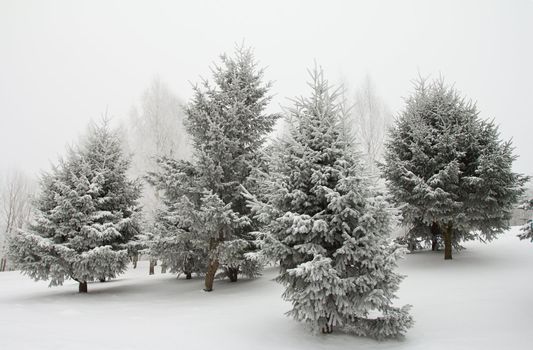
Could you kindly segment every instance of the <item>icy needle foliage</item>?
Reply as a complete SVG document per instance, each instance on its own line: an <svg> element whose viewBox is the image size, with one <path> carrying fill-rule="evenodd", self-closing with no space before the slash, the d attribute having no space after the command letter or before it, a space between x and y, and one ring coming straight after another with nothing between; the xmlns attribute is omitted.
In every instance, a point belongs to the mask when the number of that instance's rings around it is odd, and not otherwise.
<svg viewBox="0 0 533 350"><path fill-rule="evenodd" d="M172 273L185 274L187 278L191 278L192 273L200 274L205 273L208 257L208 245L203 236L193 229L192 211L200 208L203 188L199 185L199 175L194 165L186 161L164 158L159 160L159 172L150 173L148 180L158 190L162 193L163 206L157 213L155 223L155 233L149 248L150 255L160 260Z"/></svg>
<svg viewBox="0 0 533 350"><path fill-rule="evenodd" d="M87 139L77 148L69 150L68 155L51 172L44 175L41 182L41 194L36 203L36 219L29 230L14 235L9 244L10 256L22 272L37 280L50 280L50 285L61 285L65 279L71 278L82 283L101 279L112 278L124 271L128 262L128 250L134 249L135 243L139 234L136 217L138 212L136 202L139 195L139 185L127 179L126 174L129 162L122 153L118 136L105 124L91 126Z"/></svg>
<svg viewBox="0 0 533 350"><path fill-rule="evenodd" d="M431 235L429 228L434 225L440 234L449 230L453 242L456 246L462 241L478 238L490 241L507 228L512 210L523 191L522 186L526 180L524 176L512 172L512 164L515 158L511 142L500 140L497 126L493 122L481 119L476 105L463 97L452 87L446 86L442 79L430 82L421 80L416 83L414 93L406 101L406 107L400 114L391 131L389 141L386 146L385 164L382 169L395 203L401 206L404 224L414 228L410 235L425 239Z"/></svg>
<svg viewBox="0 0 533 350"><path fill-rule="evenodd" d="M160 213L158 223L162 230L161 239L154 247L154 254L165 261L174 259L173 267L184 272L184 266L192 266L194 270L201 270L209 262L215 271L220 265L233 281L240 272L254 277L260 270L259 264L247 257L246 253L256 250L253 237L249 233L256 228L239 186L247 185L249 175L267 135L272 129L277 117L263 112L270 100L268 93L270 85L263 82L263 70L259 69L250 49L238 48L233 57L222 55L221 64L213 69L213 82L204 81L200 86L196 86L194 96L186 109L186 127L193 143L194 153L192 162L179 162L166 158L160 160L161 171L150 174L150 181L162 191L166 208ZM219 232L206 233L193 227L198 224L190 219L195 216L202 216L208 205L225 207L228 219L221 227L220 222L212 222ZM195 262L193 256L202 258ZM203 222L209 227L210 222Z"/></svg>
<svg viewBox="0 0 533 350"><path fill-rule="evenodd" d="M402 277L395 272L397 259L403 255L403 249L389 240L391 217L389 206L385 199L371 188L361 161L341 127L342 111L337 102L338 93L331 90L321 71L311 73L311 96L294 101L294 107L287 111L291 134L275 144L267 171L256 171L255 179L260 189L260 196L249 195L249 204L257 219L266 224L266 229L257 234L262 250L270 259L281 262L278 280L286 287L283 297L294 305L288 313L297 320L309 324L313 330L328 333L335 328L379 339L400 336L414 323L408 312L409 306L398 308L391 305Z"/></svg>

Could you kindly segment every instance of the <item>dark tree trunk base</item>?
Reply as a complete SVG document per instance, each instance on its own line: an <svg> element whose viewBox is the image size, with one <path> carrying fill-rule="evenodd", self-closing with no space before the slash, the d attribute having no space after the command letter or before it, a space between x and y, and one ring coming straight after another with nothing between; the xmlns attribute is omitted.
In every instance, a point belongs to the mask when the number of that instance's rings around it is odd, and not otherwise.
<svg viewBox="0 0 533 350"><path fill-rule="evenodd" d="M154 275L155 273L155 264L153 260L150 260L149 271L149 275Z"/></svg>
<svg viewBox="0 0 533 350"><path fill-rule="evenodd" d="M237 282L238 278L239 269L237 268L228 268L227 271L227 275L231 283L232 282Z"/></svg>
<svg viewBox="0 0 533 350"><path fill-rule="evenodd" d="M440 234L440 230L438 224L435 222L433 222L431 227L432 239L432 251L438 251L438 237Z"/></svg>
<svg viewBox="0 0 533 350"><path fill-rule="evenodd" d="M217 260L212 260L214 261L210 261L208 267L207 272L205 278L205 286L204 291L209 292L213 290L214 278L219 266L219 261Z"/></svg>
<svg viewBox="0 0 533 350"><path fill-rule="evenodd" d="M133 268L136 269L137 267L138 259L138 255L134 255L133 260Z"/></svg>
<svg viewBox="0 0 533 350"><path fill-rule="evenodd" d="M449 223L446 228L446 229L444 233L444 246L445 244L444 253L444 259L447 260L452 260L452 242L453 230L452 223Z"/></svg>
<svg viewBox="0 0 533 350"><path fill-rule="evenodd" d="M192 279L192 273L188 272L184 273L186 274L186 279L188 280Z"/></svg>
<svg viewBox="0 0 533 350"><path fill-rule="evenodd" d="M79 293L88 293L88 289L87 282L79 282Z"/></svg>
<svg viewBox="0 0 533 350"><path fill-rule="evenodd" d="M333 328L331 326L327 325L325 325L322 329L322 333L325 334L329 334L333 332Z"/></svg>
<svg viewBox="0 0 533 350"><path fill-rule="evenodd" d="M99 280L101 283L106 282L106 278L100 278Z"/></svg>

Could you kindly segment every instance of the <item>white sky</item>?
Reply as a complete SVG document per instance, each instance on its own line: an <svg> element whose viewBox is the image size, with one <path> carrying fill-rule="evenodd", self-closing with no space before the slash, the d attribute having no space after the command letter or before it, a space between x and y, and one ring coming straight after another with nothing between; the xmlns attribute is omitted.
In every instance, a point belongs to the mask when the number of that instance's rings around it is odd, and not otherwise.
<svg viewBox="0 0 533 350"><path fill-rule="evenodd" d="M209 77L209 66L223 52L231 52L235 44L244 41L255 48L256 56L267 68L266 77L275 82L272 91L276 96L270 110L278 112L280 104L287 105L286 98L306 93L307 68L318 62L332 81L344 80L355 88L368 73L392 112L403 108L403 99L411 90L411 80L419 74L436 76L440 73L469 97L477 101L482 117L493 118L500 126L503 139L513 138L518 156L514 170L533 175L533 155L531 144L533 131L533 1L364 1L185 1L181 2L139 1L0 1L0 170L15 167L32 172L47 168L63 152L66 144L75 140L91 118L99 118L105 110L118 119L127 117L130 109L155 75L160 76L184 100L191 96L190 81L197 83L199 76Z"/></svg>

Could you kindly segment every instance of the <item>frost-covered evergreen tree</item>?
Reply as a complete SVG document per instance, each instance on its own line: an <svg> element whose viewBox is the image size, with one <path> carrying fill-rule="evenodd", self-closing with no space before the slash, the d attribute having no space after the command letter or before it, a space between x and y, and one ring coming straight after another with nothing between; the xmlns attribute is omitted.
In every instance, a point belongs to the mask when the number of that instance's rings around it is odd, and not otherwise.
<svg viewBox="0 0 533 350"><path fill-rule="evenodd" d="M265 229L257 234L262 254L280 263L279 282L285 286L284 298L292 303L293 307L288 313L297 320L309 324L313 330L329 333L335 328L379 339L403 335L413 322L407 305L399 309L391 304L402 277L394 271L404 250L389 239L392 217L386 200L372 188L362 162L341 126L343 119L337 91L332 91L321 71L314 70L310 86L312 90L310 97L296 100L293 108L288 111L289 135L274 146L268 171L257 171L255 177L260 190L258 196L249 195L249 204L256 218L265 224Z"/></svg>
<svg viewBox="0 0 533 350"><path fill-rule="evenodd" d="M421 79L415 86L415 93L407 99L405 109L400 114L390 134L390 138L386 146L385 162L383 169L391 193L396 203L401 206L404 224L413 228L410 233L413 237L432 238L441 237L444 243L445 259L452 259L452 246L459 246L460 242L477 238L489 241L508 227L511 211L520 196L526 177L512 172L513 155L511 141L504 142L500 140L497 126L492 122L480 119L476 105L463 97L452 87L446 86L442 79L428 83Z"/></svg>
<svg viewBox="0 0 533 350"><path fill-rule="evenodd" d="M184 257L188 254L181 249L191 245L183 243L195 241L195 245L200 244L199 240L204 240L199 249L206 249L207 261L203 262L207 267L205 289L211 291L216 271L220 266L231 281L236 281L239 273L245 273L250 276L258 275L260 267L256 262L248 259L246 253L255 250L254 240L250 233L255 228L239 186L247 184L250 172L267 135L272 129L278 116L266 114L264 110L270 100L268 93L271 84L263 83L263 70L258 68L250 49L238 48L233 57L221 55L222 64L213 68L213 83L206 80L200 86L196 86L194 96L186 109L186 128L191 137L194 150L194 156L191 162L177 162L164 157L160 162L164 176L152 175L151 181L164 193L167 207L160 217L172 223L177 229L168 231L173 240L180 243L173 246L177 255ZM184 209L197 211L197 216L209 209L204 205L222 205L228 218L223 225L218 221L204 224L213 228L219 227L219 233L201 234L195 231L183 217Z"/></svg>
<svg viewBox="0 0 533 350"><path fill-rule="evenodd" d="M150 245L149 255L162 261L162 265L167 266L172 273L183 274L190 280L193 273L200 274L205 273L207 267L208 253L207 243L203 240L202 232L196 232L193 228L193 221L191 217L191 205L196 209L200 209L202 188L198 186L199 175L192 163L186 161L163 158L160 161L160 170L149 174L148 181L159 191L164 194L163 199L163 206L156 215L155 234Z"/></svg>
<svg viewBox="0 0 533 350"><path fill-rule="evenodd" d="M118 135L109 129L108 122L98 125L91 125L87 138L76 148L70 149L66 158L60 161L57 167L43 176L41 184L41 193L36 203L36 219L28 231L20 231L9 241L9 254L14 263L21 271L36 280L50 280L50 286L59 285L69 278L79 282L79 293L87 292L87 282L112 278L124 271L128 262L128 250L132 249L139 233L136 216L138 210L136 203L140 190L136 182L129 181L125 175L130 161L123 156Z"/></svg>

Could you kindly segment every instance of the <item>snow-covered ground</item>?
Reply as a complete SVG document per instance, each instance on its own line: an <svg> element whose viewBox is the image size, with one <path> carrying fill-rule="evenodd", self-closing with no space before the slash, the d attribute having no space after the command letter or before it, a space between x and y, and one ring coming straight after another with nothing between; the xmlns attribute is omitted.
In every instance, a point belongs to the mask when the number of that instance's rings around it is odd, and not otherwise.
<svg viewBox="0 0 533 350"><path fill-rule="evenodd" d="M45 282L36 283L16 272L0 273L0 349L209 349L425 349L485 349L533 349L533 243L516 239L517 227L490 244L469 243L466 250L455 254L454 261L442 261L442 253L424 252L409 255L401 264L401 272L408 276L401 285L399 304L410 303L416 323L404 339L381 342L342 334L312 335L301 325L283 315L290 307L280 299L282 288L272 280L277 272L274 268L267 269L262 278L237 282L217 281L214 293L202 292L202 279L184 280L168 274L147 275L147 265L143 264L110 282L90 284L88 295L77 294L77 284L70 282L61 287L48 288Z"/></svg>

